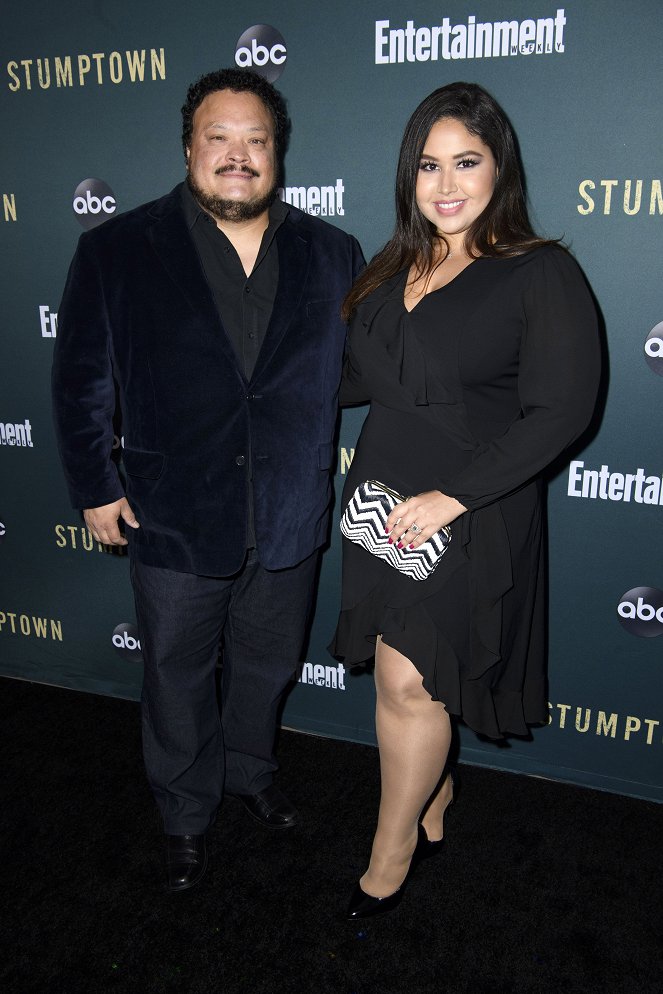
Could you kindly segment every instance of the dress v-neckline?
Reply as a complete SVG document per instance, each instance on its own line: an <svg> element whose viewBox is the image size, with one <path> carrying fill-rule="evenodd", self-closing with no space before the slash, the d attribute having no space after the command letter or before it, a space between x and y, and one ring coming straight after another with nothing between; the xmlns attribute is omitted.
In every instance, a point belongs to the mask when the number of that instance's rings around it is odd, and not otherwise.
<svg viewBox="0 0 663 994"><path fill-rule="evenodd" d="M484 257L479 257L471 261L450 280L446 283L422 295L417 301L412 308L408 308L405 302L404 294L409 272L409 270L406 270L405 281L401 298L403 307L408 314L412 314L421 304L427 298L451 286L459 280L476 262L480 261Z"/></svg>

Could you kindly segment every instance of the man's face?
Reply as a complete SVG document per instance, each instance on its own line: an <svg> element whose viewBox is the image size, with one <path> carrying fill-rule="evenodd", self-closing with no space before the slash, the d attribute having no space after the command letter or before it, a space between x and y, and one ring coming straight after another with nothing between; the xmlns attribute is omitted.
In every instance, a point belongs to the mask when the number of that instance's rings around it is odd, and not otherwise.
<svg viewBox="0 0 663 994"><path fill-rule="evenodd" d="M207 95L194 113L191 145L187 150L188 182L198 202L218 220L243 221L257 217L266 212L274 196L276 188L276 166L273 119L268 109L257 96L249 92L235 92L225 89Z"/></svg>

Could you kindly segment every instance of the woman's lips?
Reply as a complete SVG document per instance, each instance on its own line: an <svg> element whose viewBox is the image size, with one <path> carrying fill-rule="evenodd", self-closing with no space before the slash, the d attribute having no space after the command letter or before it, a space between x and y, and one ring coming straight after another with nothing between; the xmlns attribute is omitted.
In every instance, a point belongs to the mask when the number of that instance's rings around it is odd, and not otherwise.
<svg viewBox="0 0 663 994"><path fill-rule="evenodd" d="M462 208L464 206L465 200L456 200L452 201L440 201L434 202L435 209L443 216L452 216L458 213Z"/></svg>

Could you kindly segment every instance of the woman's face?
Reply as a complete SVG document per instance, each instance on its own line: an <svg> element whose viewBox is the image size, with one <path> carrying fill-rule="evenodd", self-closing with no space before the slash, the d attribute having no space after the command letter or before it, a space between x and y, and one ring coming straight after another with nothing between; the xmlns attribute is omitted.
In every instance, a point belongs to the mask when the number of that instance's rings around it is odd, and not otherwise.
<svg viewBox="0 0 663 994"><path fill-rule="evenodd" d="M490 202L497 178L497 169L493 153L477 136L469 132L462 122L453 118L443 118L434 124L426 140L419 167L416 188L416 202L421 213L432 222L438 233L445 236L453 250L461 246L464 234Z"/></svg>

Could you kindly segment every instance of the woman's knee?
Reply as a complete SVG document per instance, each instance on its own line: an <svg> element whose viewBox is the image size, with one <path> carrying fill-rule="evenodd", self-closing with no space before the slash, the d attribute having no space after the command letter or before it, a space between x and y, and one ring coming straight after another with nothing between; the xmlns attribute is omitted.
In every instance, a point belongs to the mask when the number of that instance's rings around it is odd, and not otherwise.
<svg viewBox="0 0 663 994"><path fill-rule="evenodd" d="M376 687L380 703L400 710L405 708L416 709L432 704L432 700L422 683L422 677L410 661L401 656L399 661L390 660L383 665L376 665Z"/></svg>

